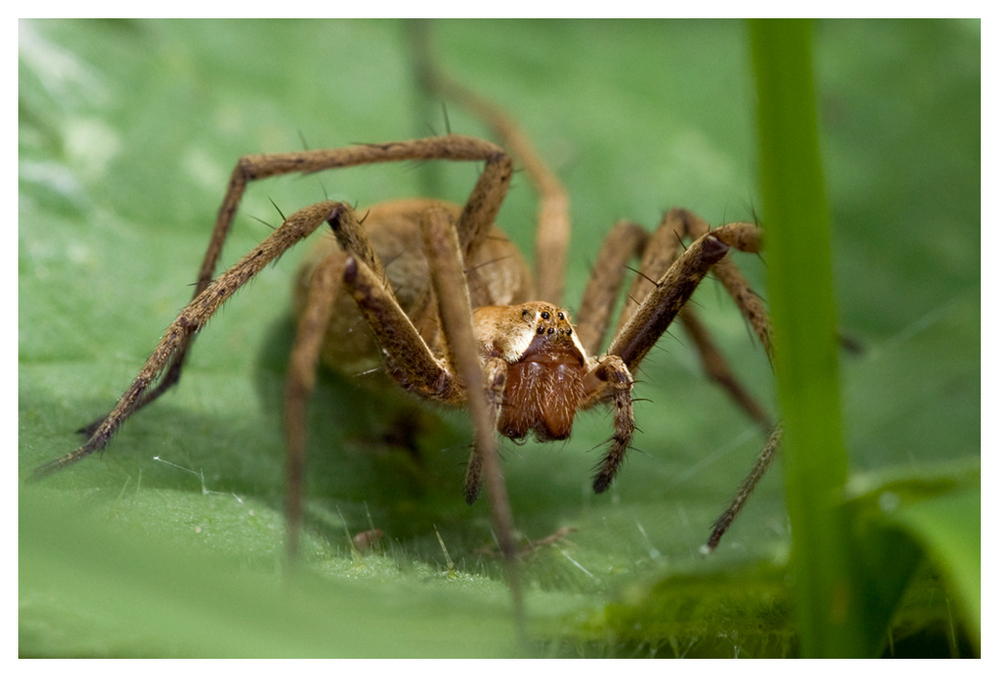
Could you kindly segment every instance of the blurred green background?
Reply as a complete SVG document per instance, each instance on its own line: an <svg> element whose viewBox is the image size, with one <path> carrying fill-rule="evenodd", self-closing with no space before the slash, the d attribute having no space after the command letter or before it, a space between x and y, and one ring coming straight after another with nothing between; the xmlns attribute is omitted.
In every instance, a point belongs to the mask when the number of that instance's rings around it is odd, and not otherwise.
<svg viewBox="0 0 1000 680"><path fill-rule="evenodd" d="M328 374L312 405L306 570L294 584L281 579L283 458L280 409L291 277L305 246L262 274L207 325L177 389L127 424L106 451L41 484L19 487L20 655L208 656L491 656L517 653L498 563L483 551L492 547L487 506L461 503L461 479L470 433L461 413L411 410L408 400L375 395ZM392 21L22 21L19 37L19 476L80 444L73 430L111 408L188 296L230 171L241 154L385 141L444 132L442 110L415 91L404 24ZM979 22L838 21L816 23L816 74L834 238L834 264L841 331L861 348L841 356L845 434L856 494L878 509L887 478L904 500L921 488L977 488L980 449ZM562 655L794 655L795 635L783 573L789 540L777 465L711 559L697 550L755 456L763 437L705 378L682 331L663 338L638 375L636 418L642 432L613 490L598 498L589 491L590 472L610 431L610 417L600 412L583 415L568 443L504 445L505 475L519 529L534 540L573 526L565 541L531 555L523 564L536 653ZM684 205L713 222L753 218L758 207L752 81L742 22L439 21L431 34L443 69L513 113L567 186L572 202L573 234L566 302L575 309L601 238L623 216L654 227L663 209ZM269 233L279 216L327 197L365 204L426 191L461 202L477 168L402 165L270 180L250 187L222 260L229 265ZM979 616L958 596L959 622L938 630L957 589L938 560L913 597L927 604L896 616L891 654L967 653ZM719 343L751 390L774 411L770 365L719 286L710 281L695 298ZM535 204L527 179L519 175L497 222L530 254ZM374 526L387 533L380 551L352 555L349 536ZM486 135L480 123L450 105L452 131ZM738 260L764 298L766 258ZM416 455L392 444L401 421L416 433ZM978 590L978 510L973 538Z"/></svg>

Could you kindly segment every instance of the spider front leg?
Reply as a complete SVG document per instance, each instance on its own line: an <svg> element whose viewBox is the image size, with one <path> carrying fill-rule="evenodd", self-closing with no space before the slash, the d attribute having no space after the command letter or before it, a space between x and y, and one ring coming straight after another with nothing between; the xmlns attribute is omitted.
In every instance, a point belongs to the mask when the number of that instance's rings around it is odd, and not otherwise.
<svg viewBox="0 0 1000 680"><path fill-rule="evenodd" d="M619 222L604 241L591 273L578 316L577 328L581 344L591 356L598 352L609 324L612 308L617 299L628 263L634 257L640 257L639 275L634 279L620 317L617 332L621 330L656 284L656 280L666 272L682 251L682 238L687 235L697 238L709 232L707 223L685 210L673 209L666 213L656 231L650 236L639 225L626 221ZM773 424L767 413L736 378L728 363L712 342L710 335L691 306L684 306L680 313L681 320L695 344L703 366L709 378L724 388L738 405L753 419L769 430ZM762 304L727 255L712 270L721 278L767 348L770 342L769 324ZM737 248L757 252L759 244L750 241L756 238L756 226L742 223L722 227L714 232L718 239L732 239Z"/></svg>
<svg viewBox="0 0 1000 680"><path fill-rule="evenodd" d="M480 466L487 485L494 524L502 554L510 563L515 553L513 519L499 463L495 431L496 416L495 397L497 382L497 374L490 375L490 399L487 395L487 386L472 323L472 310L456 233L443 210L427 210L421 224L432 275L432 282L438 300L440 316L451 361L465 386L466 397L473 420L476 438L466 479L466 497L469 498L469 479L478 479Z"/></svg>
<svg viewBox="0 0 1000 680"><path fill-rule="evenodd" d="M363 259L350 256L346 261L344 269L344 285L374 333L383 352L389 373L401 386L428 399L455 405L467 403L472 416L475 432L474 450L471 456L467 478L478 481L481 475L486 481L496 536L507 565L510 585L519 626L523 616L519 584L513 562L515 552L513 519L499 465L494 427L495 413L487 396L486 383L473 329L471 308L458 233L447 212L439 208L430 208L423 214L420 224L445 343L446 357L435 356L389 290Z"/></svg>
<svg viewBox="0 0 1000 680"><path fill-rule="evenodd" d="M413 324L385 284L384 269L352 209L345 208L331 215L327 221L340 246L318 264L311 274L305 305L301 310L287 378L285 422L286 440L286 544L288 555L295 557L302 520L302 504L306 450L306 404L314 386L317 366L337 293L343 287L351 294L363 316L378 338L387 360L389 371L399 384L424 397L452 403L461 400L462 392L446 367L436 359Z"/></svg>
<svg viewBox="0 0 1000 680"><path fill-rule="evenodd" d="M463 392L443 363L437 360L386 284L383 267L353 211L346 206L331 214L327 222L341 246L321 260L310 275L305 302L300 312L286 383L285 427L286 445L286 552L292 559L296 556L302 520L306 450L306 404L315 384L317 368L337 294L343 287L353 297L362 315L377 336L386 358L390 374L399 384L424 397L452 403L460 402Z"/></svg>
<svg viewBox="0 0 1000 680"><path fill-rule="evenodd" d="M69 453L35 469L31 478L36 479L53 473L103 448L123 423L143 404L146 392L179 352L183 352L188 343L218 309L238 290L271 262L311 233L332 215L348 207L334 202L323 202L298 211L285 220L283 224L235 265L215 280L188 304L170 326L135 379L114 408L93 431L84 445Z"/></svg>
<svg viewBox="0 0 1000 680"><path fill-rule="evenodd" d="M664 273L679 256L683 248L682 239L687 236L697 239L709 233L740 251L760 253L760 231L755 225L747 223L730 223L710 232L708 223L687 210L675 208L667 212L644 248L639 270L642 275L635 277L619 321L618 333L635 312L639 304L653 289L654 281ZM707 376L726 390L734 401L752 418L768 430L774 425L765 411L739 382L723 356L716 348L708 332L691 306L685 306L679 316L696 347ZM752 290L730 256L726 255L713 266L713 273L722 283L770 356L771 352L770 324L762 302Z"/></svg>
<svg viewBox="0 0 1000 680"><path fill-rule="evenodd" d="M728 253L729 245L711 233L693 242L683 254L655 284L652 289L616 336L609 349L609 354L620 357L631 371L635 371L648 352L656 343L681 309L688 301L708 271Z"/></svg>
<svg viewBox="0 0 1000 680"><path fill-rule="evenodd" d="M695 339L707 369L712 375L714 362L715 379L728 386L731 393L755 419L770 430L768 441L750 472L744 479L731 503L713 525L711 534L704 547L704 552L712 552L737 515L779 450L782 433L781 427L773 425L764 413L735 380L721 356L707 340L707 334L699 338L698 333L704 331L691 311L682 307L710 267L720 277L770 354L770 325L761 302L726 255L731 246L746 252L759 252L761 247L761 232L754 224L733 223L709 232L702 222L685 211L671 211L665 222L672 218L690 220L696 227L685 226L686 231L703 234L673 264L664 276L658 281L615 338L610 351L621 356L633 371L676 314L687 315L687 325ZM655 267L655 254L651 257L647 254L643 263L648 267ZM636 281L640 290L649 283ZM657 235L670 233L661 228ZM679 236L675 232L674 238L679 246Z"/></svg>
<svg viewBox="0 0 1000 680"><path fill-rule="evenodd" d="M657 282L650 293L615 338L607 355L601 358L585 379L589 391L580 408L587 408L613 399L615 410L615 429L609 448L594 479L594 489L598 494L608 489L627 452L635 426L631 403L632 374L692 295L697 286L712 267L727 254L729 246L711 233L694 242Z"/></svg>

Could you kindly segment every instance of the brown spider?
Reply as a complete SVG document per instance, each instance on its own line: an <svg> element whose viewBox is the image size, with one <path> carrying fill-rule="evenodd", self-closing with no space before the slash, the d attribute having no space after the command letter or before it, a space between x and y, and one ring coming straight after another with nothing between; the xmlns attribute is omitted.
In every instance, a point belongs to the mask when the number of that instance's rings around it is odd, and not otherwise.
<svg viewBox="0 0 1000 680"><path fill-rule="evenodd" d="M762 232L751 223L733 223L715 229L685 210L670 210L652 236L630 221L617 224L602 244L574 324L560 302L569 231L568 204L561 186L514 127L498 110L445 79L423 75L440 93L460 100L490 123L525 168L540 191L535 283L519 251L493 223L514 173L511 157L502 147L476 138L454 135L335 149L244 156L234 168L198 278L194 297L168 329L132 384L107 416L83 429L89 438L82 447L35 470L35 477L56 471L104 447L125 420L177 382L188 350L198 331L229 297L281 254L326 223L335 238L323 239L298 275L295 303L298 327L289 370L286 401L288 550L294 554L301 517L305 407L319 360L349 374L382 363L397 385L426 399L448 405L468 407L477 433L465 477L465 499L472 504L486 483L501 551L509 559L514 555L513 524L499 468L494 431L512 439L562 440L570 436L576 412L602 404L613 409L613 432L592 484L596 493L606 491L621 466L633 438L632 375L678 313L694 339L710 376L723 384L752 417L770 429L770 419L736 381L686 302L704 276L714 270L770 353L769 324L763 306L727 255L730 248L758 254ZM430 160L485 162L484 167L463 208L427 198L381 203L360 214L344 203L324 201L298 211L228 271L213 279L219 255L248 182L269 177L386 162ZM707 545L714 547L773 456L779 436L775 434L726 513L718 520ZM599 354L628 263L635 256L642 259L611 344ZM682 250L684 236L693 240Z"/></svg>

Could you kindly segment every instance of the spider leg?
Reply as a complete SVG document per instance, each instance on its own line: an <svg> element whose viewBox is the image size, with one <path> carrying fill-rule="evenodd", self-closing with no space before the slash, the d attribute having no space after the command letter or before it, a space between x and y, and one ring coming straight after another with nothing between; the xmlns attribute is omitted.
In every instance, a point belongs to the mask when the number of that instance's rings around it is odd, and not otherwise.
<svg viewBox="0 0 1000 680"><path fill-rule="evenodd" d="M545 162L527 136L507 113L490 101L439 71L435 65L426 36L419 29L414 36L414 53L417 78L426 90L443 99L452 100L475 115L489 127L507 150L516 158L537 190L539 197L535 252L535 275L538 298L560 306L564 291L567 252L570 235L569 198L561 181Z"/></svg>
<svg viewBox="0 0 1000 680"><path fill-rule="evenodd" d="M613 434L609 441L610 445L600 464L599 469L594 478L593 485L595 493L602 493L608 489L623 461L630 445L636 427L632 405L632 389L634 382L631 374L621 357L609 354L601 358L589 375L601 381L603 388L589 399L594 402L612 399L614 406L614 414ZM582 408L588 407L586 401Z"/></svg>
<svg viewBox="0 0 1000 680"><path fill-rule="evenodd" d="M666 272L682 251L682 238L689 234L683 219L683 212L675 209L667 212L646 243L641 257L638 270L639 274L633 279L619 317L615 333L619 334L627 322L635 313L641 303L656 285L656 281Z"/></svg>
<svg viewBox="0 0 1000 680"><path fill-rule="evenodd" d="M688 211L676 208L667 212L646 246L640 266L641 275L636 277L632 284L619 321L619 332L644 298L654 288L654 280L663 274L682 250L682 237L687 236L696 239L710 233L708 223ZM768 430L774 425L764 409L739 381L726 360L713 343L710 335L691 306L685 306L680 314L680 318L695 345L707 376L722 387L749 416ZM713 273L724 285L754 329L770 355L770 325L761 300L754 293L728 254L713 267ZM710 232L716 237L739 250L751 252L760 252L759 230L753 225L745 223L734 223Z"/></svg>
<svg viewBox="0 0 1000 680"><path fill-rule="evenodd" d="M362 315L371 328L383 353L388 373L401 387L427 399L455 405L463 403L466 397L466 390L444 361L436 358L410 319L399 305L391 291L366 263L350 256L346 261L343 279L344 286L355 301Z"/></svg>
<svg viewBox="0 0 1000 680"><path fill-rule="evenodd" d="M754 420L766 430L770 430L775 425L766 411L737 378L723 355L715 345L707 329L690 306L686 306L680 310L680 319L698 349L703 367L709 379L723 387L733 400Z"/></svg>
<svg viewBox="0 0 1000 680"><path fill-rule="evenodd" d="M374 334L384 356L389 375L403 388L429 399L457 405L468 400L468 380L458 377L447 361L439 359L425 341L425 336L401 307L390 287L383 267L367 235L351 209L344 209L328 221L341 249L322 260L312 273L300 319L287 385L286 418L287 455L286 502L287 546L290 556L296 552L301 522L305 451L305 408L315 381L315 373L338 287L343 285ZM464 293L464 315L471 313L461 265L463 253L475 252L483 243L506 194L512 171L511 159L497 146L468 138L451 136L439 139L446 144L425 145L427 140L417 140L405 145L425 148L420 153L433 158L464 159L469 145L487 162L453 227L445 209L428 211L434 224L443 220L448 235L452 258L458 262L458 280ZM497 522L497 533L501 538L505 555L513 555L512 525L508 506L506 523ZM437 276L435 266L448 267L449 260L439 263L429 245L426 249L432 275ZM432 323L433 317L420 313L423 324ZM490 455L475 457L477 475L479 459L489 460ZM446 322L441 316L446 332L455 319ZM450 299L454 284L444 287ZM506 504L504 491L504 501L494 501L494 508ZM439 310L442 315L452 308L446 306ZM482 389L472 391L484 399ZM487 476L492 476L487 462Z"/></svg>
<svg viewBox="0 0 1000 680"><path fill-rule="evenodd" d="M712 233L704 236L693 242L658 281L613 340L607 352L620 357L632 372L636 370L644 357L658 340L680 310L687 302L700 282L712 267L728 253L729 246Z"/></svg>
<svg viewBox="0 0 1000 680"><path fill-rule="evenodd" d="M495 414L487 396L487 389L477 343L474 335L470 302L456 235L445 212L441 210L427 210L421 223L434 288L437 294L440 316L451 362L463 382L476 433L474 459L482 470L490 497L494 523L502 554L512 560L515 550L513 539L513 521L498 459L495 430Z"/></svg>
<svg viewBox="0 0 1000 680"><path fill-rule="evenodd" d="M513 518L500 466L495 433L496 411L487 395L487 386L473 329L471 304L457 234L443 209L429 209L422 217L421 226L442 325L450 360L465 387L465 391L475 430L475 442L467 474L467 501L469 492L468 479L475 478L477 482L481 473L485 477L494 528L501 553L505 560L517 624L523 634L524 619L523 600L516 568Z"/></svg>
<svg viewBox="0 0 1000 680"><path fill-rule="evenodd" d="M508 184L511 170L510 160L501 148L488 142L461 135L447 135L437 137L379 144L364 144L335 149L306 150L297 152L248 155L240 158L233 170L221 205L219 209L211 238L200 267L192 301L196 299L211 283L224 244L246 188L252 181L295 173L311 173L329 169L352 167L367 164L413 160L487 161L487 167L473 191L467 211L459 225L463 248L472 249L485 235L499 206L496 196L497 191L506 193L507 184L496 179L506 174ZM195 335L191 334L184 337L179 347L172 354L169 365L158 375L159 383L146 390L131 410L136 410L152 402L179 380L185 358ZM80 430L89 436L93 435L106 417Z"/></svg>
<svg viewBox="0 0 1000 680"><path fill-rule="evenodd" d="M456 405L467 402L473 419L476 438L467 476L478 481L481 475L485 480L490 498L494 527L501 551L507 561L516 610L522 610L518 582L514 574L514 524L499 466L495 434L495 410L489 402L483 371L472 326L471 309L458 233L445 209L431 207L421 217L421 228L441 325L446 341L447 357L436 358L392 293L364 259L352 255L346 259L343 278L344 285L373 331L383 352L389 373L401 386L426 398ZM314 368L319 349L318 344L309 358Z"/></svg>
<svg viewBox="0 0 1000 680"><path fill-rule="evenodd" d="M713 269L714 276L720 280L746 320L750 323L769 357L773 357L773 349L769 316L762 300L751 288L748 282L730 257L725 257ZM756 225L749 223L730 223L711 230L706 221L695 218L690 222L692 238L698 238L710 232L722 241L742 252L757 253L762 252L762 232Z"/></svg>
<svg viewBox="0 0 1000 680"><path fill-rule="evenodd" d="M783 429L780 424L774 427L765 445L751 470L741 483L734 497L727 508L716 520L713 524L711 534L702 549L702 553L710 553L717 547L721 539L740 511L778 452L783 434Z"/></svg>
<svg viewBox="0 0 1000 680"><path fill-rule="evenodd" d="M301 505L304 475L306 402L315 382L315 373L336 294L341 284L353 298L383 350L389 374L403 387L426 398L453 404L470 401L478 432L485 430L493 447L493 422L482 419L479 401L485 401L485 393L481 387L470 388L473 379L483 381L473 340L472 345L475 373L455 372L450 366L470 367L451 356L447 362L437 358L390 289L382 264L352 209L344 209L328 222L341 248L322 260L312 272L292 354L287 386L286 415L287 458L286 503L287 543L290 556L296 552L302 514ZM434 289L440 292L438 298L456 302L438 308L446 336L456 335L447 347L465 349L462 326L465 315L471 340L471 315L457 231L452 225L447 210L442 207L424 214L425 247ZM488 185L503 184L502 176L486 173L486 181L478 183L469 204L485 206L477 210L468 208L459 216L473 226L496 213L487 203L498 191ZM488 460L491 454L480 437L474 453L477 475L480 461L484 459L487 477L493 476ZM497 536L507 537L505 554L513 554L512 526L507 509L507 522L497 522Z"/></svg>
<svg viewBox="0 0 1000 680"><path fill-rule="evenodd" d="M660 279L622 331L617 334L607 354L601 357L584 380L589 389L579 408L586 409L611 399L615 402L615 424L611 444L594 479L594 491L600 493L609 487L627 452L635 426L631 403L632 375L648 351L657 341L711 267L728 252L729 247L712 235L707 235L693 243Z"/></svg>
<svg viewBox="0 0 1000 680"><path fill-rule="evenodd" d="M643 259L643 272L663 261L663 255L649 254L659 234L668 234L657 248L679 249L680 237L685 232L699 236L673 263L668 271L654 286L640 276L633 284L633 295L649 290L648 295L615 337L609 352L620 356L633 371L678 312L699 349L703 364L711 377L722 384L755 420L772 432L768 441L750 472L742 482L734 499L714 524L704 550L711 553L742 507L780 448L781 426L775 426L765 412L740 385L692 310L683 306L710 267L724 284L770 354L770 325L762 304L728 256L729 246L747 252L760 252L761 232L754 224L734 223L709 231L706 224L686 211L671 210L654 236ZM676 245L669 244L672 236Z"/></svg>
<svg viewBox="0 0 1000 680"><path fill-rule="evenodd" d="M652 287L651 279L655 279L675 260L681 248L681 239L686 236L697 239L711 232L722 241L742 252L757 253L761 252L761 232L755 225L748 223L731 223L712 230L706 221L686 210L675 208L666 213L646 249L640 269L648 278L637 277L634 281L619 320L619 332ZM713 272L722 283L758 336L770 356L772 349L769 320L762 301L753 291L731 258L727 256L715 265Z"/></svg>
<svg viewBox="0 0 1000 680"><path fill-rule="evenodd" d="M36 479L55 472L103 448L117 430L143 402L143 395L170 362L175 354L183 349L223 303L267 265L340 211L349 209L345 204L332 202L323 202L298 211L285 220L283 224L235 265L212 282L183 309L175 321L171 324L132 384L123 395L116 406L93 432L86 443L72 452L39 467L31 474Z"/></svg>
<svg viewBox="0 0 1000 680"><path fill-rule="evenodd" d="M488 411L488 418L491 433L496 430L501 407L503 403L508 364L501 359L496 357L486 358L483 366L484 382L486 391ZM482 455L478 447L473 447L468 464L464 484L466 502L471 506L479 498L482 488Z"/></svg>
<svg viewBox="0 0 1000 680"><path fill-rule="evenodd" d="M286 381L285 425L286 451L285 517L286 525L286 554L293 559L297 554L298 542L302 521L302 500L304 496L304 473L306 450L306 418L307 402L315 385L317 365L332 312L334 299L341 286L348 256L347 252L339 251L328 256L312 271L305 306L299 318Z"/></svg>
<svg viewBox="0 0 1000 680"><path fill-rule="evenodd" d="M617 223L605 238L592 269L576 318L575 326L578 339L589 356L596 356L603 345L613 309L619 295L629 261L647 249L649 235L640 225L624 220Z"/></svg>

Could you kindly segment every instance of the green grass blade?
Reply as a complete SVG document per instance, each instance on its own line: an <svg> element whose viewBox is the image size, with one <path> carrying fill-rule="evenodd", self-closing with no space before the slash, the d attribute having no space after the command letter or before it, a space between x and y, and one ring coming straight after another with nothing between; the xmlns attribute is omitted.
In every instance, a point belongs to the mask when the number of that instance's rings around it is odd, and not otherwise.
<svg viewBox="0 0 1000 680"><path fill-rule="evenodd" d="M785 445L786 492L793 536L793 568L796 581L803 656L854 656L864 650L857 588L852 581L846 520L836 500L846 480L847 468L840 423L835 311L828 216L819 148L811 53L811 25L804 21L755 21L750 24L751 47L756 78L764 221L768 235L769 285L775 332L777 386L786 430Z"/></svg>

